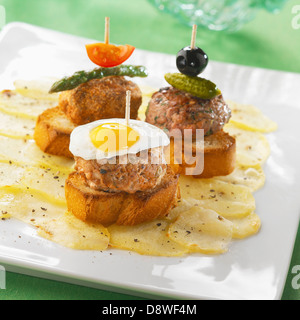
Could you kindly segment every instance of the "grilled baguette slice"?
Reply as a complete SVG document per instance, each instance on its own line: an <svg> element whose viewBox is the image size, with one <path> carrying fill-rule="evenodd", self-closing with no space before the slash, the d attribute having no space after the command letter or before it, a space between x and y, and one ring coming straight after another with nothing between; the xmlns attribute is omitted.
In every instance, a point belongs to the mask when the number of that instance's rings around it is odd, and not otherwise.
<svg viewBox="0 0 300 320"><path fill-rule="evenodd" d="M194 142L190 145L184 146L184 143L180 141L180 146L175 147L176 143L176 140L171 140L170 147L166 149L166 156L174 172L184 175L191 175L195 178L211 178L217 176L226 176L234 171L236 162L236 140L227 133L222 130L212 135L206 136L204 139L204 150ZM195 164L191 165L189 161L185 160L184 147L190 148L192 157L195 157L198 153L200 162L203 161L203 169L202 173L197 172L193 175L193 168L195 168ZM178 152L181 148L182 145L182 153Z"/></svg>
<svg viewBox="0 0 300 320"><path fill-rule="evenodd" d="M43 152L54 155L60 156L64 156L69 158L73 158L73 156L69 150L70 138L71 132L75 129L75 125L69 120L63 111L60 107L56 107L45 110L37 119L34 135L34 138L37 144Z"/></svg>
<svg viewBox="0 0 300 320"><path fill-rule="evenodd" d="M115 223L119 225L135 225L166 216L172 208L176 206L180 197L179 184L179 177L175 175L152 192L137 192L134 194L129 194L125 192L116 193L112 193L94 190L87 185L84 175L77 172L71 173L66 181L65 190L67 204L69 212L73 213L76 217L83 221L100 223L107 226Z"/></svg>

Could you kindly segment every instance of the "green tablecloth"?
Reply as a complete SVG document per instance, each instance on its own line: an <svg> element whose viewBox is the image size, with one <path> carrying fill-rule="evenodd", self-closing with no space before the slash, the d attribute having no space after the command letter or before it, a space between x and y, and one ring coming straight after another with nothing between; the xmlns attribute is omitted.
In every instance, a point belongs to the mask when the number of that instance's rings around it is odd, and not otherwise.
<svg viewBox="0 0 300 320"><path fill-rule="evenodd" d="M0 0L0 4L6 8L6 22L20 21L80 36L97 39L103 39L103 22L105 16L109 16L111 20L111 41L117 43L128 43L142 49L174 54L182 47L190 42L190 28L184 26L171 16L157 11L145 0L41 0ZM281 13L276 15L261 11L255 20L236 33L215 32L203 30L198 31L197 44L205 49L209 56L213 60L287 71L300 72L300 29L292 28L292 20L295 16L292 12L292 8L296 5L300 5L300 0L290 0ZM94 299L103 300L138 299L135 297L53 281L41 279L8 272L6 276L6 290L0 290L0 299ZM282 299L300 300L300 290L293 289L291 283L293 276L290 269ZM298 235L291 266L300 265L300 235Z"/></svg>

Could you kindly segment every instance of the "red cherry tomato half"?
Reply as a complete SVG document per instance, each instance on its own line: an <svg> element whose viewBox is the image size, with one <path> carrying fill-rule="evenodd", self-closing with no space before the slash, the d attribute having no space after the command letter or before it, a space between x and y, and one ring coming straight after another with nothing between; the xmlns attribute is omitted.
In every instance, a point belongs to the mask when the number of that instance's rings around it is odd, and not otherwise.
<svg viewBox="0 0 300 320"><path fill-rule="evenodd" d="M120 65L130 57L135 49L135 47L128 45L124 45L118 46L110 44L100 43L86 45L87 53L91 61L101 67L112 67Z"/></svg>

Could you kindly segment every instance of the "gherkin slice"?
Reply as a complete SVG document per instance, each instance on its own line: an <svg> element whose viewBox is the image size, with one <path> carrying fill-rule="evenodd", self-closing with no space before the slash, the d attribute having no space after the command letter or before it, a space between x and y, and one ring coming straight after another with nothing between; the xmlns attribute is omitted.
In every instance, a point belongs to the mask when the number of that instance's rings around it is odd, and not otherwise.
<svg viewBox="0 0 300 320"><path fill-rule="evenodd" d="M177 89L182 90L189 93L194 96L204 99L211 99L217 96L221 95L221 92L214 83L210 81L200 77L192 77L179 73L166 73L165 76L166 81L172 86Z"/></svg>

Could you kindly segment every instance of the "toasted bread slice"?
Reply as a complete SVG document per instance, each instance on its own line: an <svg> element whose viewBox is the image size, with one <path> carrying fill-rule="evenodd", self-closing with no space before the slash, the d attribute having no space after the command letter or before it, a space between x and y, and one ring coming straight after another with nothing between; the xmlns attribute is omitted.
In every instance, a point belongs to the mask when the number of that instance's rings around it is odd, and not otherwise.
<svg viewBox="0 0 300 320"><path fill-rule="evenodd" d="M236 154L236 140L223 130L204 138L204 152L203 150L203 146L199 146L195 141L190 145L184 146L184 142L180 141L180 146L175 147L177 142L175 140L171 140L171 144L166 150L166 157L172 167L174 172L184 175L191 175L196 178L211 178L217 176L225 176L231 174L235 168ZM192 162L185 160L184 147L191 148L191 155L196 158L196 155L200 155L198 160L203 164L203 170L201 174L200 172L192 169L197 167L195 164L190 165ZM179 154L178 150L182 149L182 153Z"/></svg>
<svg viewBox="0 0 300 320"><path fill-rule="evenodd" d="M87 185L84 175L77 172L70 174L66 181L65 190L68 209L73 214L82 221L96 222L107 226L115 223L119 225L134 225L166 216L173 207L175 207L180 196L179 185L179 177L174 175L173 179L167 182L152 192L138 192L134 194L129 194L124 192L116 193L112 193L94 190Z"/></svg>
<svg viewBox="0 0 300 320"><path fill-rule="evenodd" d="M69 158L73 158L73 156L69 150L70 138L71 132L75 129L75 125L70 121L60 107L56 107L45 110L37 119L34 135L34 139L41 150L47 153L59 156L64 156Z"/></svg>

